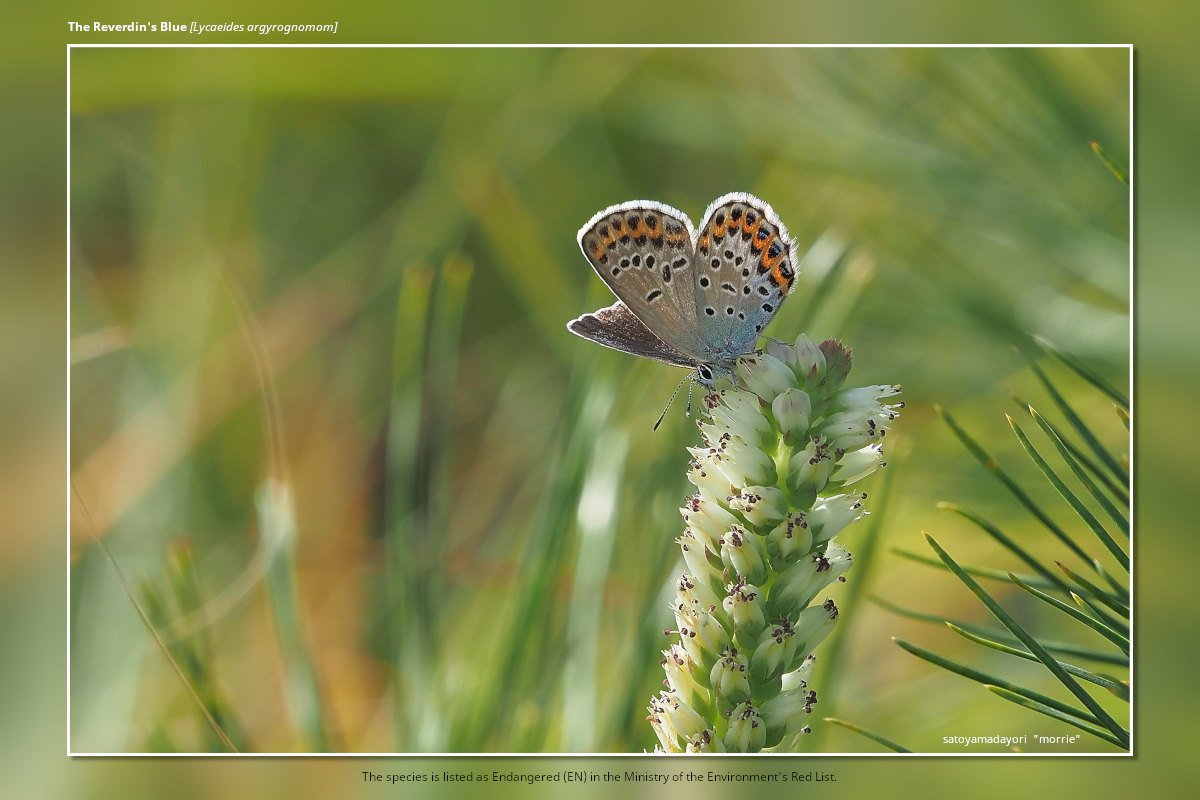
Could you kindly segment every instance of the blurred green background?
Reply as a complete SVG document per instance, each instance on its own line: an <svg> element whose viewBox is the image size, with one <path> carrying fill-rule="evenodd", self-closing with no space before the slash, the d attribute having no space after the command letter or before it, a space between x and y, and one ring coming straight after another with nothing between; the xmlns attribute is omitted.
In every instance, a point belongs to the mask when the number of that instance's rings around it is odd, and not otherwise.
<svg viewBox="0 0 1200 800"><path fill-rule="evenodd" d="M1067 556L962 448L931 410L939 402L1029 484L1039 480L1004 422L1011 392L1042 406L1046 396L1012 346L1037 333L1129 390L1129 194L1088 145L1098 141L1120 166L1130 165L1128 49L242 49L74 49L70 60L71 404L70 745L73 752L224 751L163 652L166 648L239 749L263 752L639 752L654 745L644 707L663 679L658 659L672 621L663 590L682 569L675 543L693 425L677 406L654 435L649 430L683 372L606 350L567 333L565 321L613 300L576 247L576 229L603 206L635 198L659 199L697 217L719 193L749 190L771 203L797 240L804 273L768 333L780 339L839 337L855 349L854 383L902 383L907 407L894 429L886 478L865 486L878 513L843 536L857 561L839 595L838 668L819 677L820 711L871 728L919 752L952 752L941 736L1068 732L904 653L890 641L896 635L997 671L1015 669L998 653L992 662L941 628L902 619L869 600L871 595L930 613L987 623L987 613L953 579L894 555L889 546L926 552L920 532L932 534L962 562L1016 566L965 522L934 507L946 499L980 512L1048 559ZM1128 453L1127 434L1105 399L1047 359L1048 369L1114 452ZM868 739L816 722L811 752L878 752ZM162 639L152 639L97 538L102 540ZM1060 519L1071 513L1043 481L1038 498ZM1055 631L1027 600L1010 596L1023 618ZM1018 664L1021 678L1057 696L1052 680Z"/></svg>

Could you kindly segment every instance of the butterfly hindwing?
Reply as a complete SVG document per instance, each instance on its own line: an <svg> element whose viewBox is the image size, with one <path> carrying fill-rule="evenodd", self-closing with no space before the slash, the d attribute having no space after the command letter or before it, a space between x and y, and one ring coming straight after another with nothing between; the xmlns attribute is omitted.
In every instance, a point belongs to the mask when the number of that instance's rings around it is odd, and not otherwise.
<svg viewBox="0 0 1200 800"><path fill-rule="evenodd" d="M690 364L701 358L692 270L695 233L690 219L679 210L651 201L634 201L607 208L597 214L579 231L578 242L585 256L599 275L633 315L674 353L691 358Z"/></svg>
<svg viewBox="0 0 1200 800"><path fill-rule="evenodd" d="M702 335L712 352L739 354L749 352L786 297L796 273L790 236L770 205L749 194L733 193L716 199L707 209L698 229L695 275L697 314Z"/></svg>
<svg viewBox="0 0 1200 800"><path fill-rule="evenodd" d="M689 367L695 366L695 359L674 351L653 333L620 301L613 305L581 316L569 322L567 327L571 332L610 348L674 365Z"/></svg>

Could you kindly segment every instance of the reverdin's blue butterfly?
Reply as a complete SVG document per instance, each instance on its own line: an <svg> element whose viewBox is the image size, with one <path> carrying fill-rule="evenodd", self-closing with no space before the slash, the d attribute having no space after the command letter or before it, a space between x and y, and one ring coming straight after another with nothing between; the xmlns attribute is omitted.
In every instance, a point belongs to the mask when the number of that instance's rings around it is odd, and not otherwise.
<svg viewBox="0 0 1200 800"><path fill-rule="evenodd" d="M710 388L718 377L731 376L738 358L754 349L757 339L779 309L796 275L790 236L770 205L747 193L730 193L716 199L705 211L698 230L683 212L658 202L638 200L611 206L593 216L578 232L578 242L586 258L620 301L570 321L567 326L571 332L613 349L695 370L695 378Z"/></svg>

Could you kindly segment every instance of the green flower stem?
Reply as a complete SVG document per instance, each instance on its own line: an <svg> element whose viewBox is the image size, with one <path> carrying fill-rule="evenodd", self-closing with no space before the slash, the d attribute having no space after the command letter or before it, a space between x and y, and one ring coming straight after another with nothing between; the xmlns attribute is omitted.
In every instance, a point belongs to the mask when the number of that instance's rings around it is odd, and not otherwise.
<svg viewBox="0 0 1200 800"><path fill-rule="evenodd" d="M851 523L864 516L866 495L852 486L884 465L882 441L901 404L883 402L900 392L898 386L843 387L851 366L850 351L834 339L817 346L803 335L792 345L770 342L765 352L740 359L734 385L727 385L706 397L708 416L699 423L704 446L694 448L688 479L697 489L681 510L687 528L678 540L687 569L677 582L673 604L678 640L662 653L667 689L650 701L650 719L662 752L792 751L804 733L817 696L808 684L816 647L836 625L840 611L821 593L851 567L851 554L835 538Z"/></svg>

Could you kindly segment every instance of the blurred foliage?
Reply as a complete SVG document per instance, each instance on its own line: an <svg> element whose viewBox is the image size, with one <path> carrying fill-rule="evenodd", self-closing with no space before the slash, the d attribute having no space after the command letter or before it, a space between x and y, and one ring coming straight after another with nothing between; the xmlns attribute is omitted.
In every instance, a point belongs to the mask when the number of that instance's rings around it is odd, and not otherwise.
<svg viewBox="0 0 1200 800"><path fill-rule="evenodd" d="M1074 727L1124 751L1130 751L1131 561L1129 554L1129 452L1108 453L1090 426L1076 414L1041 366L1031 357L1030 365L1060 419L1056 426L1033 406L1014 398L1041 432L1036 445L1012 416L1006 418L1026 454L1075 514L1064 523L1056 522L1052 510L1033 501L1028 488L1014 481L1007 466L994 460L985 447L943 410L937 410L966 449L1057 542L1055 559L1037 557L990 521L952 503L940 504L974 525L1020 561L1027 572L959 565L931 535L925 537L936 558L897 549L897 553L918 562L948 570L986 607L1004 629L958 622L880 602L905 616L943 624L970 641L999 652L1044 665L1071 695L1068 703L1007 679L1004 673L987 673L898 638L897 645L922 659L975 682L1003 698ZM1076 623L1069 640L1057 640L1025 625L1005 608L1028 610L1029 595L1066 616L1058 622ZM1040 342L1073 373L1112 399L1115 416L1129 429L1129 398L1086 366ZM972 745L977 750L1026 752L1039 734L1021 734L1010 746ZM1000 581L1001 587L990 591L975 580ZM1082 738L1076 733L1065 740L1074 743ZM1042 452L1057 452L1051 462Z"/></svg>
<svg viewBox="0 0 1200 800"><path fill-rule="evenodd" d="M1041 534L967 458L930 410L939 401L970 427L1002 407L997 388L1028 394L1034 384L1009 345L1036 333L1124 388L1129 384L1129 211L1127 191L1091 149L1096 141L1113 165L1130 165L1127 49L628 49L404 50L78 49L71 51L71 474L80 499L72 506L71 748L78 752L214 750L214 734L166 656L206 659L185 671L258 752L322 749L371 752L636 752L653 746L644 706L656 687L674 562L691 422L676 409L653 436L649 430L681 372L600 349L565 332L564 322L611 300L576 248L574 231L602 206L634 198L654 198L695 215L725 191L747 190L771 202L807 254L792 296L768 332L781 339L836 336L852 345L860 381L903 384L907 409L889 453L892 488L877 540L916 549L942 498L969 504L1021 541ZM839 635L839 671L820 680L821 710L890 734L917 750L937 751L942 735L1021 726L1025 717L952 687L890 644L908 625L855 596ZM910 563L878 552L850 573L871 592L933 608L960 601ZM188 605L154 604L165 648L155 647L132 604L172 596L171 552L190 552ZM809 739L826 753L865 748L863 738L831 728ZM94 543L99 536L136 585L154 587L140 597L126 593ZM1084 414L1102 405L1085 386L1065 386ZM1128 435L1119 424L1099 432L1112 450ZM974 564L970 535L953 551ZM970 646L949 634L939 652ZM983 614L967 600L954 616ZM1038 503L1063 503L1049 487Z"/></svg>

